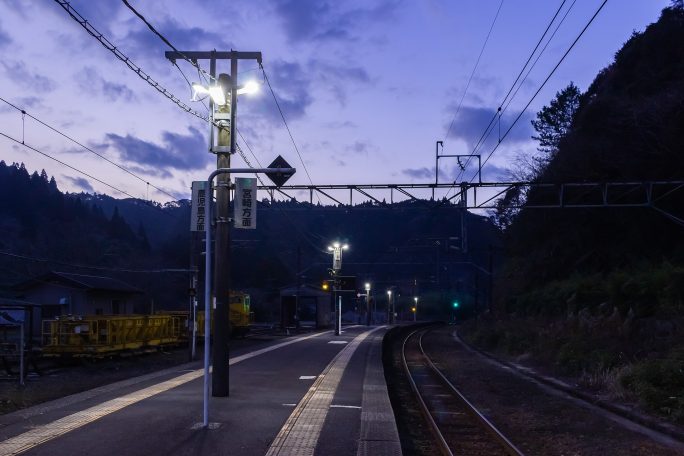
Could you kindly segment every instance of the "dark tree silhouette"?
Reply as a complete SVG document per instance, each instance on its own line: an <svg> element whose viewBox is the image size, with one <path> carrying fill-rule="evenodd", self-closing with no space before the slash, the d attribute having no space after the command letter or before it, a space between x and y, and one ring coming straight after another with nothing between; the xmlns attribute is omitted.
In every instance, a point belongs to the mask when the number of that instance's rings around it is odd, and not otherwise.
<svg viewBox="0 0 684 456"><path fill-rule="evenodd" d="M578 87L571 82L566 88L559 92L557 92L555 97L548 106L544 106L536 115L536 120L530 121L538 135L531 137L539 142L538 150L544 154L540 159L542 166L553 158L559 149L561 141L566 137L571 129L573 120L579 106L581 93Z"/></svg>

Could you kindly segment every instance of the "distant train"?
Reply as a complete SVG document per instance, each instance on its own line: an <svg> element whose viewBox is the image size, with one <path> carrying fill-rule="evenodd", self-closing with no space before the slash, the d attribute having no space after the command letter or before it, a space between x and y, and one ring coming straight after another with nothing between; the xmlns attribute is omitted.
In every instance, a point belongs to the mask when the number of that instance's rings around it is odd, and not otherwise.
<svg viewBox="0 0 684 456"><path fill-rule="evenodd" d="M189 311L161 311L153 315L118 315L60 316L50 320L43 320L43 355L59 355L79 357L91 357L104 356L129 351L151 349L157 347L178 345L186 343L192 335ZM230 324L231 336L238 337L246 335L249 331L252 315L250 311L250 295L239 292L232 292L230 300ZM197 310L197 337L204 337L204 311Z"/></svg>

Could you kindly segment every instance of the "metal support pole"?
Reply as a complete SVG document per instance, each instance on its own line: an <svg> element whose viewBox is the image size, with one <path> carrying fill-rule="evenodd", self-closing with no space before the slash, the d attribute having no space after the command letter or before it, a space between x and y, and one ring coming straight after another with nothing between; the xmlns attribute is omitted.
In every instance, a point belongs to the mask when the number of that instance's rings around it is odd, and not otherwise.
<svg viewBox="0 0 684 456"><path fill-rule="evenodd" d="M396 318L397 314L396 309L396 295L393 295L392 298L392 324L396 324Z"/></svg>
<svg viewBox="0 0 684 456"><path fill-rule="evenodd" d="M371 325L371 318L370 297L370 291L366 291L366 325L369 326Z"/></svg>
<svg viewBox="0 0 684 456"><path fill-rule="evenodd" d="M20 341L19 345L20 357L20 375L19 373L20 381L20 385L25 385L24 376L24 325L25 321L22 321L20 327Z"/></svg>
<svg viewBox="0 0 684 456"><path fill-rule="evenodd" d="M230 295L230 194L229 186L231 182L229 172L217 176L216 205L216 246L214 282L216 305L214 313L214 338L212 392L213 397L229 397L229 377ZM225 88L230 85L231 101L229 105L218 106L218 112L223 116L230 114L230 128L219 128L217 142L218 149L217 156L217 169L223 169L230 168L231 155L235 149L235 134L236 96L237 59L231 57L231 76L220 74L218 78L219 85ZM228 145L231 152L224 152Z"/></svg>
<svg viewBox="0 0 684 456"><path fill-rule="evenodd" d="M205 311L204 318L204 369L203 392L203 426L207 429L208 423L209 381L210 335L211 328L210 324L211 308L210 302L211 298L211 236L213 192L212 188L213 172L205 188L205 202L205 212L206 216L205 221L205 276L204 299L204 307Z"/></svg>
<svg viewBox="0 0 684 456"><path fill-rule="evenodd" d="M191 359L194 361L196 358L196 351L197 329L197 299L193 297L192 310L192 338Z"/></svg>
<svg viewBox="0 0 684 456"><path fill-rule="evenodd" d="M339 296L338 299L339 300L337 308L337 328L336 335L341 335L342 333L341 324L341 320L342 300L342 296Z"/></svg>
<svg viewBox="0 0 684 456"><path fill-rule="evenodd" d="M213 180L218 174L237 173L249 173L249 174L270 172L293 173L297 170L293 168L275 168L271 169L261 168L235 168L231 169L218 169L212 172L208 178L206 187L205 224L205 324L204 355L204 388L203 393L204 401L203 412L204 410L203 421L204 427L208 427L208 408L209 386L209 368L211 304L211 276L212 272L211 263L212 250L211 245L212 208Z"/></svg>
<svg viewBox="0 0 684 456"><path fill-rule="evenodd" d="M333 314L335 318L335 336L339 336L342 331L340 331L340 319L339 314L337 310L337 288L336 286L333 290L333 307L334 311Z"/></svg>

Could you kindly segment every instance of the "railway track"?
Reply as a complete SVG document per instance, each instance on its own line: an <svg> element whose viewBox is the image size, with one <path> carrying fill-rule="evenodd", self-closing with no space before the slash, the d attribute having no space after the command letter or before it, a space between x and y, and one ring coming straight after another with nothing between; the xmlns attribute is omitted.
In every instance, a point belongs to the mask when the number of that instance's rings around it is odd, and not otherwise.
<svg viewBox="0 0 684 456"><path fill-rule="evenodd" d="M481 413L461 393L441 372L424 351L422 345L422 338L430 329L423 328L413 331L404 339L402 347L402 361L405 372L425 418L443 454L448 456L461 454L474 455L506 455L523 456L522 452L518 449Z"/></svg>

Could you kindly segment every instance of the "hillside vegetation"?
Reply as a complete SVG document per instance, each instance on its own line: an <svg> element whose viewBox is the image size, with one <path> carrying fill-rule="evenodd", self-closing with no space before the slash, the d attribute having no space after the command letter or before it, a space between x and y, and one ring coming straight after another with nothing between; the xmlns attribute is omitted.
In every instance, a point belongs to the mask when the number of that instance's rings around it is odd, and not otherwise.
<svg viewBox="0 0 684 456"><path fill-rule="evenodd" d="M523 356L565 375L575 376L585 385L614 397L638 401L648 409L684 424L684 228L652 208L523 210L513 215L504 235L508 259L506 267L497 277L497 315L473 324L467 331L471 340L509 355ZM580 99L568 129L534 176L538 182L583 182L677 180L684 179L684 27L684 9L676 3L642 33L635 33L616 54L614 62L600 72ZM684 190L680 189L658 200L655 206L680 218L684 217Z"/></svg>

